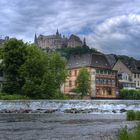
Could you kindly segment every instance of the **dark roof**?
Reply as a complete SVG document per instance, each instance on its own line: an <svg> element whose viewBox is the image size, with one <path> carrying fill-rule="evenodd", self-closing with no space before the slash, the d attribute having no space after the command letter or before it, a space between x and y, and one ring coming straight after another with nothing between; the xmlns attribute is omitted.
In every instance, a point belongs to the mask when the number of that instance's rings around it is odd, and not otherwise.
<svg viewBox="0 0 140 140"><path fill-rule="evenodd" d="M68 67L69 69L81 67L89 67L100 68L111 69L111 67L104 54L94 53L88 53L84 54L74 55L70 56L70 57L68 61Z"/></svg>
<svg viewBox="0 0 140 140"><path fill-rule="evenodd" d="M91 55L92 54L88 53L87 54L75 55L70 56L69 60L68 61L68 68L72 69L73 68L82 67L91 66Z"/></svg>
<svg viewBox="0 0 140 140"><path fill-rule="evenodd" d="M136 60L121 60L128 68L131 72L136 73L140 73L140 61Z"/></svg>
<svg viewBox="0 0 140 140"><path fill-rule="evenodd" d="M113 54L107 54L105 55L111 67L112 68L113 68L117 61L117 60Z"/></svg>
<svg viewBox="0 0 140 140"><path fill-rule="evenodd" d="M104 54L94 53L92 55L92 64L91 65L92 67L96 67L97 69L97 67L102 68L111 69L111 67L107 59Z"/></svg>

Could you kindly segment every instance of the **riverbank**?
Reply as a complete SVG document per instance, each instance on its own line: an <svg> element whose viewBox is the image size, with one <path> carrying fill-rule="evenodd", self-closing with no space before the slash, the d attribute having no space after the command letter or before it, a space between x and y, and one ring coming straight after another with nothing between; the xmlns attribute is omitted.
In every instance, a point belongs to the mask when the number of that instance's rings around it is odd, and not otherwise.
<svg viewBox="0 0 140 140"><path fill-rule="evenodd" d="M117 133L119 129L125 127L127 124L127 126L129 130L133 129L136 124L136 122L134 122L126 121L125 117L126 118L125 114L74 114L55 113L51 114L0 114L0 139L3 140L107 140L111 139L115 140L116 136Z"/></svg>

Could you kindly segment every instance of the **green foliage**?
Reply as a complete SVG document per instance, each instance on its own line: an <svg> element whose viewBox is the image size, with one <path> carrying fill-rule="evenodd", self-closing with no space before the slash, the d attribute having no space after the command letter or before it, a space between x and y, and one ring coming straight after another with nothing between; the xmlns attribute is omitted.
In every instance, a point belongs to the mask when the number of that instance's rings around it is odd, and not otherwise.
<svg viewBox="0 0 140 140"><path fill-rule="evenodd" d="M79 93L80 93L79 89L77 88L72 89L70 92Z"/></svg>
<svg viewBox="0 0 140 140"><path fill-rule="evenodd" d="M138 111L128 110L127 113L127 120L130 121L136 120L140 120L140 111Z"/></svg>
<svg viewBox="0 0 140 140"><path fill-rule="evenodd" d="M30 99L26 96L19 95L15 94L11 95L1 93L0 96L0 100L23 100L24 99L25 100Z"/></svg>
<svg viewBox="0 0 140 140"><path fill-rule="evenodd" d="M131 61L136 61L136 59L135 59L132 57L131 57L124 55L115 55L116 58L122 60L126 60L130 62Z"/></svg>
<svg viewBox="0 0 140 140"><path fill-rule="evenodd" d="M24 94L30 97L35 98L39 98L40 95L41 97L41 87L40 87L43 76L45 71L46 63L46 57L44 52L43 54L43 51L35 46L31 46L33 45L29 46L27 47L29 48L26 48L27 53L25 62L23 64L20 68L20 74L24 77L25 81L24 85L22 86L22 90Z"/></svg>
<svg viewBox="0 0 140 140"><path fill-rule="evenodd" d="M62 58L60 54L56 52L47 53L32 44L32 45L24 43L22 41L15 39L11 39L6 42L5 42L2 54L3 62L3 66L2 68L4 72L5 76L5 81L3 85L3 91L6 93L11 94L15 94L27 96L33 99L52 99L59 98L59 94L61 99L62 98L63 98L59 91L67 76L67 73L66 62L64 58Z"/></svg>
<svg viewBox="0 0 140 140"><path fill-rule="evenodd" d="M136 116L134 111L132 110L128 110L127 113L127 120L130 121L135 120Z"/></svg>
<svg viewBox="0 0 140 140"><path fill-rule="evenodd" d="M129 136L127 129L127 127L120 129L118 133L118 140L128 140Z"/></svg>
<svg viewBox="0 0 140 140"><path fill-rule="evenodd" d="M140 111L136 111L135 114L135 118L136 120L140 120Z"/></svg>
<svg viewBox="0 0 140 140"><path fill-rule="evenodd" d="M140 90L127 90L125 89L124 91L124 89L120 91L119 97L123 99L140 99Z"/></svg>
<svg viewBox="0 0 140 140"><path fill-rule="evenodd" d="M130 133L126 126L125 128L119 130L119 131L117 136L118 140L139 140L140 138L140 122L135 129L132 131Z"/></svg>
<svg viewBox="0 0 140 140"><path fill-rule="evenodd" d="M91 50L88 46L86 47L81 47L71 48L67 48L57 49L56 51L61 53L61 55L68 59L71 55L81 54L88 53L98 52L99 53L96 49L92 48Z"/></svg>
<svg viewBox="0 0 140 140"><path fill-rule="evenodd" d="M20 86L21 88L24 83L24 78L22 77L21 76L19 72L20 66L24 63L26 54L26 48L27 44L24 44L23 41L20 41L16 39L11 39L7 41L4 44L2 57L3 61L3 70L5 74L5 82L3 86L3 90L4 92L12 94L17 93L21 93Z"/></svg>
<svg viewBox="0 0 140 140"><path fill-rule="evenodd" d="M20 70L21 74L25 79L25 83L22 88L23 92L28 96L37 99L39 98L44 99L55 99L55 94L64 82L66 78L67 75L66 64L65 60L60 56L60 54L54 52L50 53L46 53L44 52L40 49L35 46L29 46L27 49L27 55L25 63L21 66Z"/></svg>
<svg viewBox="0 0 140 140"><path fill-rule="evenodd" d="M82 68L79 72L79 73L76 80L77 84L77 87L76 87L81 94L82 97L87 95L90 91L90 75L87 69L86 68Z"/></svg>

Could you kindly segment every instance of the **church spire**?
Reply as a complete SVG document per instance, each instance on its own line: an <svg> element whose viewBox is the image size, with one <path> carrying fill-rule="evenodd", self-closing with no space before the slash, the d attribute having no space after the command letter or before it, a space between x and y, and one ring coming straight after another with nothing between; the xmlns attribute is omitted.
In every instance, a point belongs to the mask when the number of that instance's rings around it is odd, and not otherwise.
<svg viewBox="0 0 140 140"><path fill-rule="evenodd" d="M56 35L59 35L59 32L57 28Z"/></svg>
<svg viewBox="0 0 140 140"><path fill-rule="evenodd" d="M86 38L84 36L83 42L83 46L87 46L86 42Z"/></svg>
<svg viewBox="0 0 140 140"><path fill-rule="evenodd" d="M38 41L36 33L35 32L34 43L34 44L38 45Z"/></svg>

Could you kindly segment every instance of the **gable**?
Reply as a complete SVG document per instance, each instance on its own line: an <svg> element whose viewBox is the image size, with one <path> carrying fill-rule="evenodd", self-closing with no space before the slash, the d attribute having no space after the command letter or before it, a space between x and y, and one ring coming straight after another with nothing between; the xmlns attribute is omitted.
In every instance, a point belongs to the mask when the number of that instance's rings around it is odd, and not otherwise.
<svg viewBox="0 0 140 140"><path fill-rule="evenodd" d="M121 62L119 59L114 66L113 69L113 70L117 70L119 74L120 73L126 73L130 75L132 74L130 70L128 69L126 65Z"/></svg>

